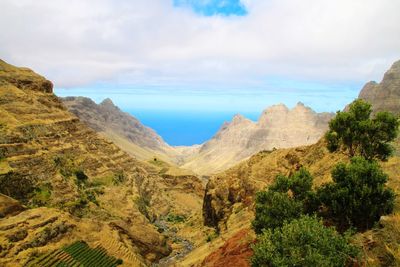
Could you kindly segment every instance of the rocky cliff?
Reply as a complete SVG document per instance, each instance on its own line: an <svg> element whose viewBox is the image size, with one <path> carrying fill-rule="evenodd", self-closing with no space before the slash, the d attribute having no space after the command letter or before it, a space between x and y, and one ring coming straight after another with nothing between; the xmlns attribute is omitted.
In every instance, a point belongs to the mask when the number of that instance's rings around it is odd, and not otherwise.
<svg viewBox="0 0 400 267"><path fill-rule="evenodd" d="M372 81L366 84L361 91L358 97L372 103L374 112L383 111L389 111L400 115L400 61L396 61L391 67L385 74L381 82L379 83Z"/></svg>
<svg viewBox="0 0 400 267"><path fill-rule="evenodd" d="M109 253L117 258L122 258L126 266L140 266L157 261L171 252L171 243L150 223L155 219L173 213L181 213L188 217L201 206L202 184L196 177L165 176L156 168L147 163L139 162L88 127L66 109L62 103L52 92L52 83L41 76L26 68L17 68L0 60L0 187L1 199L6 201L1 205L0 234L0 266L20 266L29 259L37 257L47 252L77 240L83 240L93 246L101 246ZM182 199L194 204L189 207Z"/></svg>
<svg viewBox="0 0 400 267"><path fill-rule="evenodd" d="M293 109L288 109L285 105L281 104L273 106L264 110L258 121L254 122L240 115L236 115L231 122L224 124L213 138L200 147L199 152L185 163L183 167L202 174L211 174L220 172L232 166L258 152L264 150L272 150L278 148L285 148L298 146L312 144L318 141L327 129L329 120L334 116L330 113L317 113L299 102Z"/></svg>

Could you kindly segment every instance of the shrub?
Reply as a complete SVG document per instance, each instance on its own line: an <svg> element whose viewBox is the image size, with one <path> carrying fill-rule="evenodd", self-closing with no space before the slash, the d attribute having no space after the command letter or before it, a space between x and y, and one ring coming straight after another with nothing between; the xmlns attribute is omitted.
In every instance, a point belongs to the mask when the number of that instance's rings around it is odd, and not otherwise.
<svg viewBox="0 0 400 267"><path fill-rule="evenodd" d="M325 209L325 216L334 221L341 230L354 226L359 230L364 230L371 227L379 220L381 216L392 212L394 205L395 193L389 188L385 187L388 177L376 162L372 162L360 157L354 157L348 165L341 163L336 166L332 172L333 182L327 184L321 187L318 191L318 196Z"/></svg>
<svg viewBox="0 0 400 267"><path fill-rule="evenodd" d="M258 238L257 242L253 247L254 254L251 260L252 266L326 266L340 267L348 265L356 259L359 253L358 249L349 243L349 235L341 236L333 227L326 227L314 217L304 216L286 223L284 223L283 227L265 230Z"/></svg>
<svg viewBox="0 0 400 267"><path fill-rule="evenodd" d="M305 168L301 168L298 172L289 177L278 175L272 185L265 191L257 192L255 210L256 212L254 221L252 223L253 228L257 234L261 233L263 229L274 228L282 226L285 221L289 221L296 218L299 218L301 214L312 212L313 209L311 205L314 193L312 191L312 185L313 179L309 172Z"/></svg>
<svg viewBox="0 0 400 267"><path fill-rule="evenodd" d="M77 177L78 182L83 183L87 181L88 180L88 176L85 174L83 170L76 170L75 173L76 179Z"/></svg>
<svg viewBox="0 0 400 267"><path fill-rule="evenodd" d="M386 160L392 154L393 149L390 144L397 136L400 122L393 114L386 112L380 112L376 114L374 118L371 118L372 109L370 104L362 100L358 99L351 104L349 110L344 112L338 111L336 117L329 122L329 130L325 136L328 143L328 149L332 152L342 149L347 150L351 158L357 155L362 156L369 160L375 159Z"/></svg>
<svg viewBox="0 0 400 267"><path fill-rule="evenodd" d="M186 221L186 217L183 215L179 215L171 213L169 213L166 218L166 219L168 222L177 223L181 223Z"/></svg>
<svg viewBox="0 0 400 267"><path fill-rule="evenodd" d="M118 185L124 182L126 179L125 173L123 171L119 171L121 172L117 172L113 177L113 180L112 181L114 185Z"/></svg>

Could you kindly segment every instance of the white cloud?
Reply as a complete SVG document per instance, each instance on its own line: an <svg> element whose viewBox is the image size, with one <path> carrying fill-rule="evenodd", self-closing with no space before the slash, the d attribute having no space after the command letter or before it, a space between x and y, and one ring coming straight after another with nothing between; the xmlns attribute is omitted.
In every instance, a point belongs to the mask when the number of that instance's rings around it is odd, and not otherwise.
<svg viewBox="0 0 400 267"><path fill-rule="evenodd" d="M79 86L106 80L142 85L161 84L246 84L260 83L271 76L328 81L350 80L355 81L378 79L393 61L400 58L400 0L335 0L244 0L249 15L242 17L206 17L197 15L188 9L174 7L172 1L164 0L18 0L0 0L0 57L14 64L29 66L50 78L60 87Z"/></svg>

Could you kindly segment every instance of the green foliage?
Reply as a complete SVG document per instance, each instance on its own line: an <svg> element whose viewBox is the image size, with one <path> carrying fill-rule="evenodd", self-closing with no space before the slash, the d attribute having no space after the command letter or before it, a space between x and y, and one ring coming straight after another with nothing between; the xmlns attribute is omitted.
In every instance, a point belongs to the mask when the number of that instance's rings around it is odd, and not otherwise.
<svg viewBox="0 0 400 267"><path fill-rule="evenodd" d="M113 179L113 181L112 179L114 185L118 185L124 182L125 182L126 178L125 172L121 171L114 174Z"/></svg>
<svg viewBox="0 0 400 267"><path fill-rule="evenodd" d="M107 266L114 267L119 265L123 263L122 259L117 259L113 257L108 255L106 250L101 247L92 248L87 245L84 241L78 241L70 245L50 252L39 257L34 257L28 265L29 266L47 266L51 267L56 266ZM68 257L65 257L65 254L68 254Z"/></svg>
<svg viewBox="0 0 400 267"><path fill-rule="evenodd" d="M218 237L218 232L213 232L209 234L208 234L206 238L206 241L207 243L212 241L213 240Z"/></svg>
<svg viewBox="0 0 400 267"><path fill-rule="evenodd" d="M51 195L52 187L50 183L45 183L39 186L34 189L33 195L30 201L30 204L34 207L45 206L48 204L51 197Z"/></svg>
<svg viewBox="0 0 400 267"><path fill-rule="evenodd" d="M258 237L258 241L253 247L254 254L251 260L252 266L311 266L341 267L346 266L355 261L359 254L358 249L348 243L349 239L349 235L341 236L333 227L326 227L314 217L303 216L298 219L293 220L290 222L285 222L281 228L270 229L264 230L263 234Z"/></svg>
<svg viewBox="0 0 400 267"><path fill-rule="evenodd" d="M285 221L289 221L296 218L299 218L301 214L305 213L312 212L310 203L313 198L312 185L313 179L309 172L306 169L302 168L293 175L289 177L278 175L272 185L265 191L257 192L255 210L256 212L254 221L252 223L253 228L257 234L261 233L265 229L274 228L282 226Z"/></svg>
<svg viewBox="0 0 400 267"><path fill-rule="evenodd" d="M76 170L74 173L77 179L78 183L86 183L87 179L88 181L88 176L85 174L83 170Z"/></svg>
<svg viewBox="0 0 400 267"><path fill-rule="evenodd" d="M360 230L368 229L374 225L382 215L388 214L393 211L395 195L393 191L385 186L388 177L376 162L372 162L360 157L354 157L348 165L341 163L336 166L332 172L333 182L327 184L321 187L318 191L318 196L325 209L325 216L334 221L342 230L353 226Z"/></svg>
<svg viewBox="0 0 400 267"><path fill-rule="evenodd" d="M186 217L184 215L180 215L171 213L169 213L166 218L166 219L168 222L177 223L181 223L186 221Z"/></svg>
<svg viewBox="0 0 400 267"><path fill-rule="evenodd" d="M374 159L385 160L392 154L393 149L390 144L397 136L400 123L399 119L392 114L387 112L380 112L376 114L374 118L371 118L372 109L370 104L362 100L357 99L349 106L349 111L345 112L338 111L336 117L329 122L329 130L325 136L328 143L328 149L332 152L342 149L347 150L351 157L358 155L370 160Z"/></svg>
<svg viewBox="0 0 400 267"><path fill-rule="evenodd" d="M85 190L84 194L85 194L87 200L93 203L98 206L99 206L99 204L97 200L97 195L96 190L92 189L87 189L89 190Z"/></svg>

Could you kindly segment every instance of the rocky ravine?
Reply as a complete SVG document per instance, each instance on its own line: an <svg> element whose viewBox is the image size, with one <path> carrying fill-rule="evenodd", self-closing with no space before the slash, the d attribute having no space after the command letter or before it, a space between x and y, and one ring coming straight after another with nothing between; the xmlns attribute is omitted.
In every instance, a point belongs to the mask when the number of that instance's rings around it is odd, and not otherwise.
<svg viewBox="0 0 400 267"><path fill-rule="evenodd" d="M52 83L41 76L26 68L17 68L0 60L0 193L9 197L0 195L1 202L0 209L0 266L21 266L28 259L78 240L83 240L92 246L102 245L112 256L123 259L125 266L141 266L153 263L170 254L172 243L151 224L154 219L173 214L182 214L189 218L200 210L203 191L202 183L194 176L166 176L152 165L137 161L119 148L90 129L66 109L62 103L52 92Z"/></svg>

